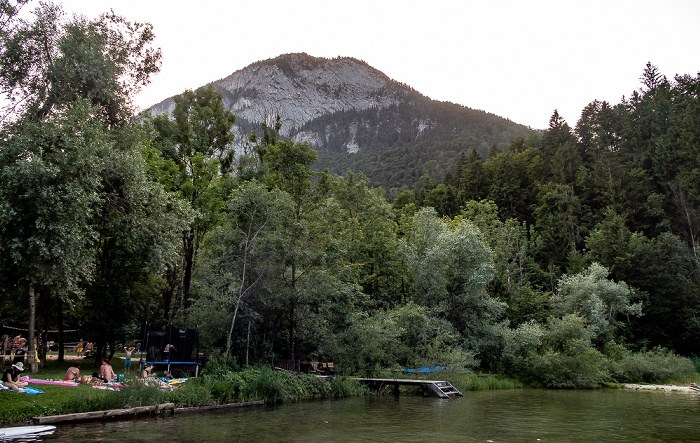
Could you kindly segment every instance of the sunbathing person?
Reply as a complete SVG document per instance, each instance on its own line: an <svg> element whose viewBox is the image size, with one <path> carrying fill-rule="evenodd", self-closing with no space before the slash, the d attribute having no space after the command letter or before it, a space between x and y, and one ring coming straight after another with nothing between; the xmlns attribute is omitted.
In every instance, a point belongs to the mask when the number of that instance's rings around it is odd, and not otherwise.
<svg viewBox="0 0 700 443"><path fill-rule="evenodd" d="M106 382L110 382L117 378L110 363L109 359L104 359L101 367L100 368L99 377Z"/></svg>
<svg viewBox="0 0 700 443"><path fill-rule="evenodd" d="M160 379L155 378L155 374L153 371L154 366L151 364L147 365L142 373L142 376L144 384L151 385L157 384L161 389L165 389L172 390L175 388L168 383Z"/></svg>
<svg viewBox="0 0 700 443"><path fill-rule="evenodd" d="M66 373L64 377L64 381L79 381L80 375L80 362L78 361L66 371Z"/></svg>
<svg viewBox="0 0 700 443"><path fill-rule="evenodd" d="M143 372L142 374L142 378L146 379L149 378L153 378L155 375L155 373L153 373L153 368L154 368L153 364L150 364L145 367Z"/></svg>

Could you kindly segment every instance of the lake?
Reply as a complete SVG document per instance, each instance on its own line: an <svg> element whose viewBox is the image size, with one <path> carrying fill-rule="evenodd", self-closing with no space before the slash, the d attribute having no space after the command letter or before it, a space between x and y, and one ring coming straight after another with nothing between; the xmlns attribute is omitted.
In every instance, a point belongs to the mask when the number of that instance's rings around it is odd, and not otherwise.
<svg viewBox="0 0 700 443"><path fill-rule="evenodd" d="M59 426L54 435L42 437L43 441L80 442L177 442L182 441L239 442L383 442L390 441L413 442L589 442L594 441L617 442L700 441L700 394L691 394L609 389L589 391L519 389L509 390L467 392L463 398L443 400L433 396L426 398L408 395L301 402L271 407L249 408L143 420Z"/></svg>

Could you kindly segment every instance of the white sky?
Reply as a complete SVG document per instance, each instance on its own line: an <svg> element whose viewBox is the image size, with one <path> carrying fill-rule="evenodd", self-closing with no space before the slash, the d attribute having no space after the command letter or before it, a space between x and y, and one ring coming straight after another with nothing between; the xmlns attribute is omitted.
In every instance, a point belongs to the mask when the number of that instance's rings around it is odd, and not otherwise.
<svg viewBox="0 0 700 443"><path fill-rule="evenodd" d="M68 11L94 17L110 9L130 20L151 22L163 55L162 70L136 98L136 104L144 109L166 98L226 76L254 62L293 52L304 52L317 57L348 56L363 60L393 78L436 100L449 101L502 116L537 129L545 129L555 108L573 128L584 106L596 99L617 103L640 86L639 78L649 60L671 79L676 74L697 74L700 70L700 24L700 0L476 0L268 0L261 2L249 0L56 0Z"/></svg>

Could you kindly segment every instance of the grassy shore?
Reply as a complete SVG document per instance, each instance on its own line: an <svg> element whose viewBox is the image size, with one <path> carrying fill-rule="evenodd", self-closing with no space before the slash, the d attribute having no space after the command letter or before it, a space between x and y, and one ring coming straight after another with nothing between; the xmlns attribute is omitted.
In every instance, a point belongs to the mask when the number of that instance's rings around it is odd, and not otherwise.
<svg viewBox="0 0 700 443"><path fill-rule="evenodd" d="M347 380L337 379L329 383L314 376L256 367L191 378L173 391L162 390L157 386L145 386L133 378L135 372L126 375L125 386L116 391L95 389L87 385L69 386L37 384L31 386L43 390L43 394L31 395L16 393L12 391L0 391L0 422L23 422L42 415L53 415L152 405L171 402L180 407L203 406L262 400L273 402L330 397L342 397L367 393L363 385ZM52 380L62 380L67 368L76 361L57 362L49 360L45 368L40 368L37 374L23 373L37 379ZM90 374L94 371L93 360L82 360L81 365L81 374ZM113 366L118 375L124 373L122 357L112 358Z"/></svg>
<svg viewBox="0 0 700 443"><path fill-rule="evenodd" d="M86 385L68 386L36 384L32 386L44 390L44 394L33 395L21 394L10 391L0 391L0 423L28 422L32 417L153 405L172 402L178 407L206 406L263 400L268 403L324 398L337 398L366 395L372 395L364 385L355 381L349 376L337 376L331 383L313 375L297 374L286 371L275 371L267 367L251 367L234 370L227 366L214 364L199 377L190 379L173 391L162 390L157 386L145 386L133 379L134 371L126 375L126 386L117 391L99 390ZM377 372L371 376L383 378L411 378L437 380L446 380L462 392L495 389L515 389L524 387L524 383L515 379L497 375L480 374L470 371L451 371L422 375L410 375L389 371ZM59 362L50 359L45 367L31 377L39 379L62 379L66 370L74 361ZM89 374L96 370L93 366L93 360L82 360L81 374ZM111 361L118 375L124 373L122 357L118 356ZM409 395L415 393L410 388L402 387L401 391Z"/></svg>
<svg viewBox="0 0 700 443"><path fill-rule="evenodd" d="M144 386L133 379L134 372L126 374L127 386L118 391L98 390L86 385L73 386L45 385L33 385L46 393L35 395L20 394L8 391L0 391L0 422L10 422L27 421L36 416L62 414L153 405L169 402L175 403L177 407L204 406L262 400L271 403L321 398L338 398L371 394L365 386L347 377L339 376L329 382L313 375L297 374L286 371L275 371L266 367L253 367L234 370L222 367L196 378L191 378L173 391L164 391L155 386ZM523 386L515 380L501 377L480 376L471 372L450 372L439 374L439 378L449 380L461 391L485 389L510 389ZM62 379L66 370L74 361L58 362L50 359L45 367L31 377L39 379ZM96 370L91 359L81 361L81 374L89 374ZM113 366L118 374L124 373L122 357L118 356L112 359ZM434 379L434 374L418 378Z"/></svg>

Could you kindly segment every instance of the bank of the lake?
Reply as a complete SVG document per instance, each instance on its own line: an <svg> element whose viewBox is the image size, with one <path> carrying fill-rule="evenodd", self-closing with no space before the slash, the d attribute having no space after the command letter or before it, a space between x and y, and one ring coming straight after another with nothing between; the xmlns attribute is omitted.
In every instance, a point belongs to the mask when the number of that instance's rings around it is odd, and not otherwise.
<svg viewBox="0 0 700 443"><path fill-rule="evenodd" d="M173 403L179 408L261 401L272 404L303 400L353 397L371 395L383 395L385 392L372 392L364 385L347 376L337 376L330 380L307 374L297 374L287 371L276 371L266 367L251 367L235 371L221 371L190 379L173 390L163 390L155 386L144 386L135 380L127 381L126 386L114 391L95 389L88 385L66 386L39 384L33 386L43 390L45 394L27 395L6 391L0 393L0 422L6 423L29 422L35 417L90 412ZM449 380L462 392L489 389L511 389L523 387L522 383L510 378L460 371L418 376L414 378ZM36 374L32 378L42 379L56 378L50 371ZM400 390L405 395L415 395L417 391L413 388L404 387ZM396 377L391 371L383 374L378 372L374 375Z"/></svg>
<svg viewBox="0 0 700 443"><path fill-rule="evenodd" d="M35 417L141 407L172 403L178 408L219 405L237 403L264 401L268 404L275 404L308 400L331 399L370 396L382 396L386 392L372 392L364 385L355 381L350 377L337 376L330 381L312 375L273 370L267 367L251 367L235 371L222 370L191 379L171 391L160 389L156 386L145 386L135 381L127 381L127 386L115 391L101 390L85 385L71 387L50 385L35 385L46 392L38 395L25 395L7 391L0 392L0 421L4 423L29 423ZM413 377L421 379L447 380L463 393L488 390L513 390L527 387L520 381L502 376L483 374L467 371L448 371ZM416 388L401 387L401 396L418 396ZM34 378L46 378L50 373L40 373ZM385 374L374 374L387 377L398 376L389 372Z"/></svg>

